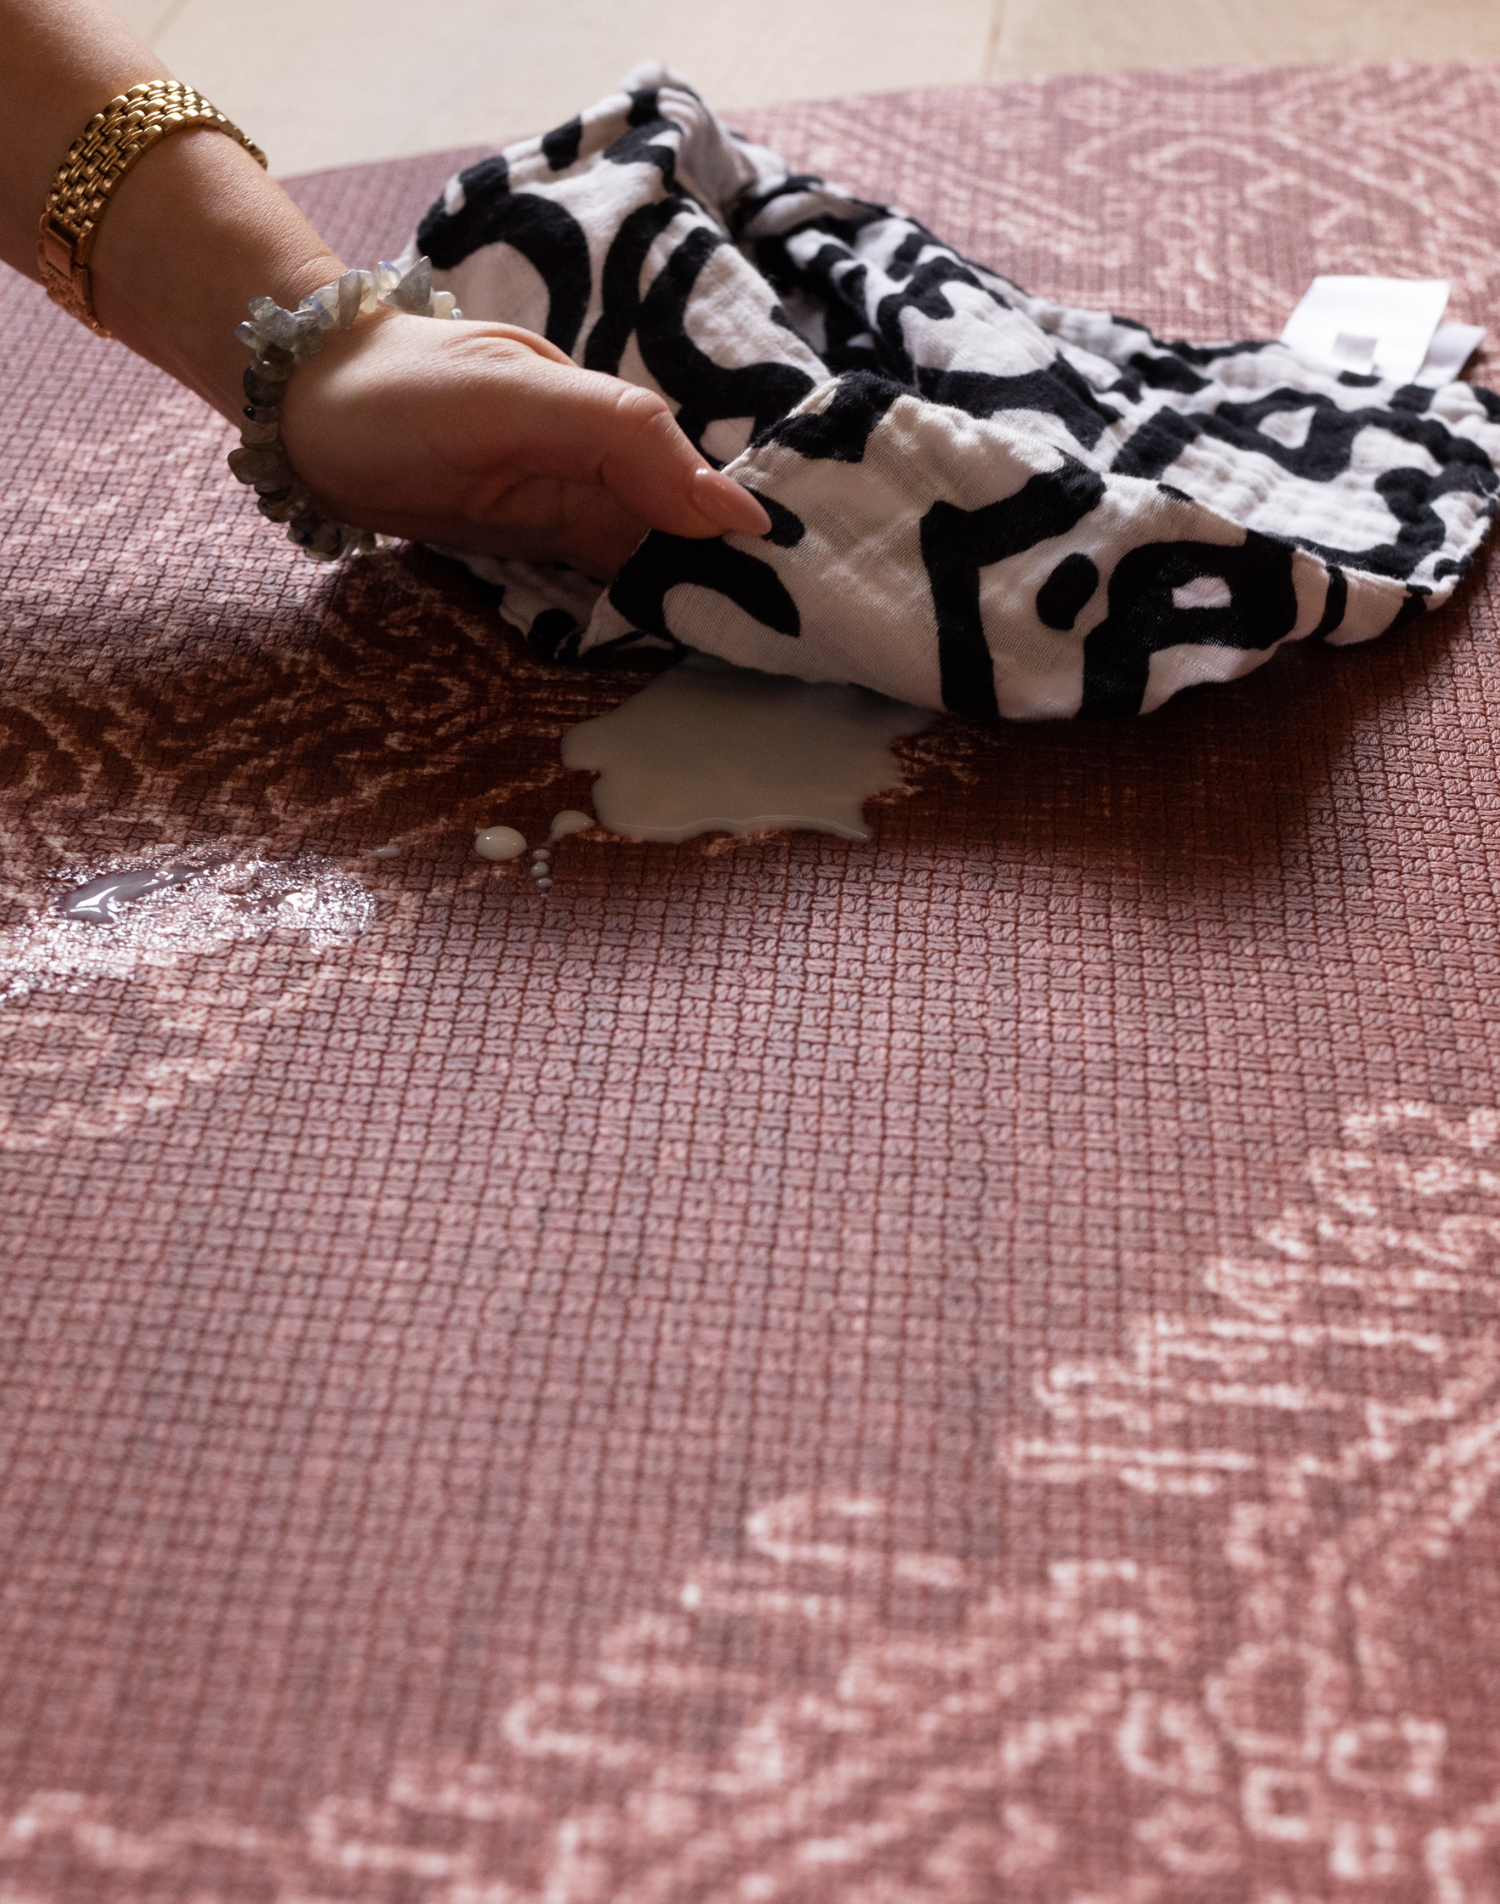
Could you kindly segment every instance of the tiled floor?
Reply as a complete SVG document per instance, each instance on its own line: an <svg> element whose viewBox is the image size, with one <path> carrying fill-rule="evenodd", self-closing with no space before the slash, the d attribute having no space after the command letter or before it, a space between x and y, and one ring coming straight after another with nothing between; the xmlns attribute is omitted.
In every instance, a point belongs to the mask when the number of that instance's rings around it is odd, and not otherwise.
<svg viewBox="0 0 1500 1904"><path fill-rule="evenodd" d="M264 0L254 10L227 0L121 0L122 10L157 44L176 72L207 92L269 151L278 173L507 138L552 125L609 88L639 59L665 57L717 102L733 107L789 98L1051 72L1249 62L1282 64L1355 59L1500 59L1500 0L554 0L526 7L487 0L441 0L423 7L396 0Z"/></svg>

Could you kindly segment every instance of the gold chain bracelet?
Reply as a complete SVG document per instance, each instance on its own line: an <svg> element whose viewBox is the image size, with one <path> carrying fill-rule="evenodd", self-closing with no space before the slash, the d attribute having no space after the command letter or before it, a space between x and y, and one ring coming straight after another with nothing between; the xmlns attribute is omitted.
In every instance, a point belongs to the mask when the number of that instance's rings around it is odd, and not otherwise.
<svg viewBox="0 0 1500 1904"><path fill-rule="evenodd" d="M267 156L203 96L177 81L157 80L139 84L113 99L93 117L68 152L45 206L40 225L37 257L47 295L100 336L109 336L94 311L89 261L102 213L123 177L153 145L173 132L201 127L230 135L265 168Z"/></svg>

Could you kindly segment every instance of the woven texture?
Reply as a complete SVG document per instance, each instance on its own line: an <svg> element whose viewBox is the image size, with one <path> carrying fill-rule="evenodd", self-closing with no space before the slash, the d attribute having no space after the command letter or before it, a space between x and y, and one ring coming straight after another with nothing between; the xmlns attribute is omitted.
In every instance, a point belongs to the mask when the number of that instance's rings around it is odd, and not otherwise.
<svg viewBox="0 0 1500 1904"><path fill-rule="evenodd" d="M1500 1656L1492 1616L1500 1581L1500 951L1496 950L1497 592L1481 572L1443 612L1363 651L1291 653L1251 678L1126 724L937 729L909 744L910 792L877 801L870 849L804 836L644 847L588 836L563 842L551 901L467 850L475 825L542 827L589 789L557 764L557 736L642 677L549 672L436 558L393 551L334 575L301 562L230 492L227 425L15 280L5 284L0 983L71 876L209 846L352 872L375 894L375 924L334 944L288 928L15 984L1 1008L5 1375L0 1390L0 1895L29 1904L857 1904L1489 1904L1500 1892ZM1500 72L1406 68L1073 80L763 110L745 127L811 168L896 200L1026 286L1196 338L1273 333L1314 271L1453 276L1455 318L1494 313ZM351 259L387 252L463 154L303 180L297 195Z"/></svg>

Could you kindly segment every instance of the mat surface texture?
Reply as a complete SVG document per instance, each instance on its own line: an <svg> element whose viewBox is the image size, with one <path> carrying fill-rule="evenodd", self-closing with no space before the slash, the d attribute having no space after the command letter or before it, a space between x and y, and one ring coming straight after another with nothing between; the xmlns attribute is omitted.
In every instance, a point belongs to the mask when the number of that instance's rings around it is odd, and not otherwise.
<svg viewBox="0 0 1500 1904"><path fill-rule="evenodd" d="M646 678L550 669L525 651L466 575L401 548L332 572L304 563L255 517L222 468L229 427L12 278L3 284L4 534L0 546L0 1291L0 1898L23 1904L1476 1904L1500 1897L1500 1506L1500 844L1496 843L1500 588L1484 560L1445 609L1361 650L1300 652L1136 721L937 728L904 744L910 789L875 801L869 848L806 835L646 847L587 833L559 845L552 896L469 850L474 828L509 823L534 839L589 786L558 764L558 736ZM1412 67L1064 80L760 110L740 123L796 161L898 203L1030 290L1192 339L1274 334L1314 272L1453 277L1452 317L1490 323L1499 307L1500 70ZM334 244L361 262L399 245L461 153L302 180L294 188ZM193 876L131 900L115 924L61 919L54 902L97 874L185 867Z"/></svg>

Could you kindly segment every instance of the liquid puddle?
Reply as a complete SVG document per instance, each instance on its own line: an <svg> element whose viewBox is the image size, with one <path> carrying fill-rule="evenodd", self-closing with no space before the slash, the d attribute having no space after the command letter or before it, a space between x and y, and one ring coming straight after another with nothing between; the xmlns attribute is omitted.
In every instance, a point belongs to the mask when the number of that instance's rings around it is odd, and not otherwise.
<svg viewBox="0 0 1500 1904"><path fill-rule="evenodd" d="M238 942L264 940L277 930L295 931L302 943L320 948L341 944L368 929L376 917L373 896L336 862L312 854L287 861L268 861L254 856L208 861L196 865L135 863L87 873L81 868L65 869L61 877L75 883L54 903L34 913L28 923L0 932L0 1003L14 1002L37 990L92 978L127 977L142 966L160 966Z"/></svg>
<svg viewBox="0 0 1500 1904"><path fill-rule="evenodd" d="M83 920L98 924L116 924L129 901L155 891L181 885L211 869L203 867L173 867L162 870L142 870L110 873L96 877L66 894L56 902L56 911L66 918Z"/></svg>
<svg viewBox="0 0 1500 1904"><path fill-rule="evenodd" d="M736 834L775 830L807 830L863 842L873 837L862 810L869 797L904 783L903 769L891 750L892 740L927 729L935 714L849 685L820 685L735 667L708 657L692 656L609 713L570 729L562 739L563 764L599 774L592 793L599 825L633 839L676 842L715 830Z"/></svg>

